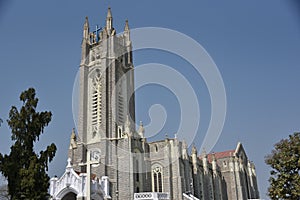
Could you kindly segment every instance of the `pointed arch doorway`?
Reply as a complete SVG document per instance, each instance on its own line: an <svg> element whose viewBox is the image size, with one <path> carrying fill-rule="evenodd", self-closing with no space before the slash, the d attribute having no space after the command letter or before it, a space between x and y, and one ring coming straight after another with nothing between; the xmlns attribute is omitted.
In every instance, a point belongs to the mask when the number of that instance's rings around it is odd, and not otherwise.
<svg viewBox="0 0 300 200"><path fill-rule="evenodd" d="M67 193L62 199L63 200L76 200L77 199L77 195L75 193L71 192Z"/></svg>

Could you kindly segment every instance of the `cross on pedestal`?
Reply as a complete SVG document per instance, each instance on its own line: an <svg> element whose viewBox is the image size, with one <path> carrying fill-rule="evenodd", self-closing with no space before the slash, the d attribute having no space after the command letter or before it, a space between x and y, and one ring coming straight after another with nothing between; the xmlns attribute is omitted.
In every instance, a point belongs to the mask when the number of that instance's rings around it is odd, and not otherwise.
<svg viewBox="0 0 300 200"><path fill-rule="evenodd" d="M90 200L91 198L91 169L92 165L99 164L100 162L99 160L95 159L91 159L91 154L90 150L87 150L87 159L86 163L82 163L78 164L81 166L85 166L86 164L87 168L87 200Z"/></svg>
<svg viewBox="0 0 300 200"><path fill-rule="evenodd" d="M99 40L99 33L102 28L100 26L99 28L97 24L96 26L96 30L94 32L96 36L96 42L100 41Z"/></svg>

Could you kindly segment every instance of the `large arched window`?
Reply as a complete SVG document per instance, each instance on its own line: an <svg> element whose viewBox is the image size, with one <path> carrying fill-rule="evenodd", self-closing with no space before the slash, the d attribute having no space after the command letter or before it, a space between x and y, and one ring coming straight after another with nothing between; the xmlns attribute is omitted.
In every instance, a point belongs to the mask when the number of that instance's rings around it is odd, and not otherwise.
<svg viewBox="0 0 300 200"><path fill-rule="evenodd" d="M152 167L152 191L155 192L162 192L163 190L163 171L161 166L157 165L156 165Z"/></svg>

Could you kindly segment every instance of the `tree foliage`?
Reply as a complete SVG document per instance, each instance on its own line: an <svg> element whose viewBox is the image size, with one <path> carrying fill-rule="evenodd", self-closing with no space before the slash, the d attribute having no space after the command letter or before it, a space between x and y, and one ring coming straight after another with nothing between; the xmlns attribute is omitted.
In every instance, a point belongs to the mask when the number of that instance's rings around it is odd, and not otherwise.
<svg viewBox="0 0 300 200"><path fill-rule="evenodd" d="M9 155L2 155L0 152L0 170L7 179L8 181L8 191L11 199L14 200L28 199L33 200L40 200L47 199L48 197L49 177L46 172L48 169L48 163L51 162L55 155L56 147L53 143L46 148L46 150L42 151L38 154L34 151L34 143L38 141L40 136L43 132L45 127L51 122L52 113L47 111L43 112L37 112L36 110L38 102L38 98L35 97L36 94L34 88L30 88L20 94L20 99L23 103L20 111L13 105L9 113L9 118L7 121L12 133L11 139L15 142L11 147L11 151Z"/></svg>
<svg viewBox="0 0 300 200"><path fill-rule="evenodd" d="M275 144L275 147L271 154L267 156L265 162L273 168L270 172L271 176L269 180L270 186L268 190L268 194L271 199L283 199L292 200L299 199L300 195L300 171L299 173L300 165L300 133L294 133L293 135L289 135L289 138L281 140L279 143Z"/></svg>

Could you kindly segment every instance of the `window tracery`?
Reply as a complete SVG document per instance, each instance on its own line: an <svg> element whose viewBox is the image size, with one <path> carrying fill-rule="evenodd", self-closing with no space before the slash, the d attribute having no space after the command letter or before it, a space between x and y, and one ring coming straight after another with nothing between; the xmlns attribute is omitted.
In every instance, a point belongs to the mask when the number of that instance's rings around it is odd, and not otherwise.
<svg viewBox="0 0 300 200"><path fill-rule="evenodd" d="M161 166L154 166L152 169L152 188L153 192L162 192L163 190L163 171Z"/></svg>

